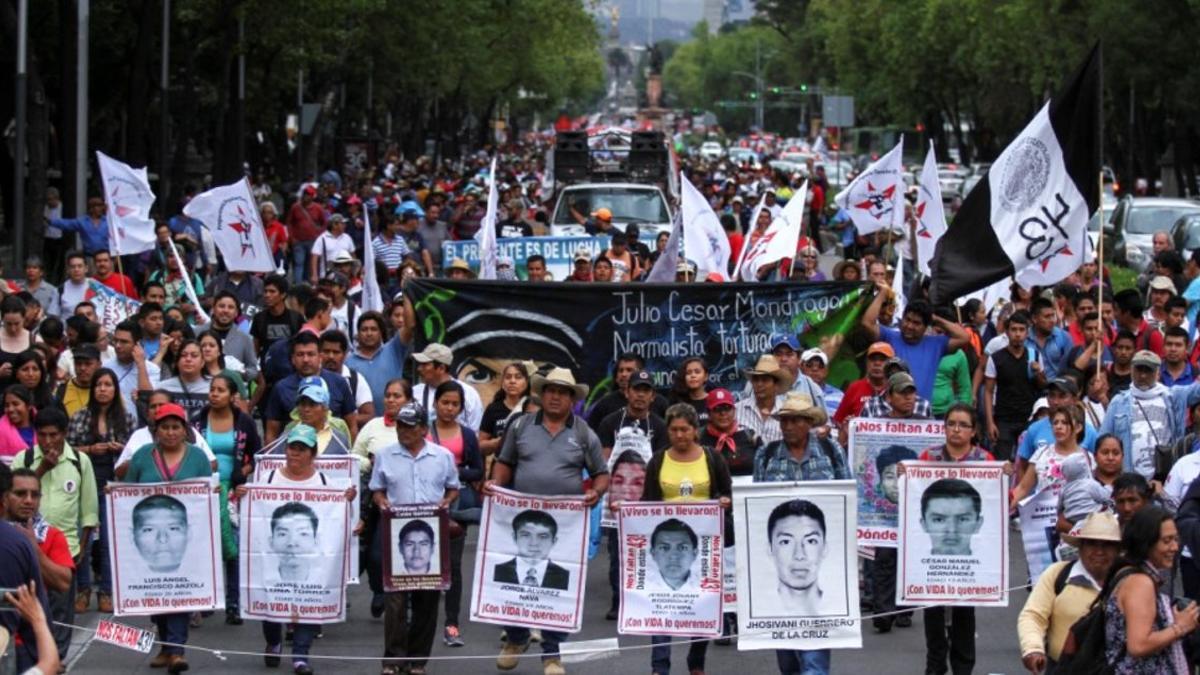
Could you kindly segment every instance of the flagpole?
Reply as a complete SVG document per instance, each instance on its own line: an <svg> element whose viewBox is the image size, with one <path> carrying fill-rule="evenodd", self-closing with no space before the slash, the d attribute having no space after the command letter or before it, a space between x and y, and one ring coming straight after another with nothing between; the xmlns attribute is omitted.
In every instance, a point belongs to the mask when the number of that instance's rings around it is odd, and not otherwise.
<svg viewBox="0 0 1200 675"><path fill-rule="evenodd" d="M1099 224L1097 254L1098 282L1097 287L1097 301L1098 323L1101 328L1101 342L1109 327L1104 325L1102 308L1103 302L1104 278L1104 260L1103 256L1104 248L1103 194L1103 183L1104 175L1102 169L1098 174L1099 191L1098 196L1098 208ZM1102 350L1097 356L1097 376L1102 371Z"/></svg>

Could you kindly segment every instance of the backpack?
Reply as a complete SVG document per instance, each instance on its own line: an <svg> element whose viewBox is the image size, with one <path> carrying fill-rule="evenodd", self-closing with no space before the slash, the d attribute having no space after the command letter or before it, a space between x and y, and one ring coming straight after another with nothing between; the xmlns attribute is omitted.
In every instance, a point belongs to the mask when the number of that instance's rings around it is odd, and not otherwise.
<svg viewBox="0 0 1200 675"><path fill-rule="evenodd" d="M83 478L78 451L72 450L75 454L70 457L64 457L73 465L81 479ZM32 469L33 465L33 448L29 448L25 452L23 459L23 468L28 469Z"/></svg>
<svg viewBox="0 0 1200 675"><path fill-rule="evenodd" d="M1105 605L1113 589L1128 575L1143 572L1133 567L1122 570L1113 578L1112 582L1094 601L1088 612L1070 627L1055 672L1062 675L1112 675L1114 671L1108 662L1105 651L1106 645L1105 627L1106 621Z"/></svg>

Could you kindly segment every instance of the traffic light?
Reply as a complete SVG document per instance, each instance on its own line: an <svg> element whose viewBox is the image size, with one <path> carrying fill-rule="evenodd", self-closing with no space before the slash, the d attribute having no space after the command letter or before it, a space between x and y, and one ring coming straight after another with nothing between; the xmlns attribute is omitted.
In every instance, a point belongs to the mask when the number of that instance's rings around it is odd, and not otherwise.
<svg viewBox="0 0 1200 675"><path fill-rule="evenodd" d="M808 89L808 85L806 84L801 84L800 87L800 91L803 93L807 93Z"/></svg>
<svg viewBox="0 0 1200 675"><path fill-rule="evenodd" d="M775 86L770 89L772 94L777 94L781 93L781 87L777 86Z"/></svg>

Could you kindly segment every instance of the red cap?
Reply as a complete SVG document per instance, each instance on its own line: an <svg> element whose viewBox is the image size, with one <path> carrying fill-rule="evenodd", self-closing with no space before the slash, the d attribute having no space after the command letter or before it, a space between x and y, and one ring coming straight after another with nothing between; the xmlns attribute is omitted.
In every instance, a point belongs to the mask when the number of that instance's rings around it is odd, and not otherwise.
<svg viewBox="0 0 1200 675"><path fill-rule="evenodd" d="M727 389L719 388L709 392L706 399L706 408L710 411L719 406L724 405L734 405L734 397Z"/></svg>
<svg viewBox="0 0 1200 675"><path fill-rule="evenodd" d="M317 192L316 188L312 185L304 186L303 192L311 196L315 196Z"/></svg>
<svg viewBox="0 0 1200 675"><path fill-rule="evenodd" d="M166 403L158 408L154 419L156 423L161 421L169 417L177 417L186 424L187 420L187 415L182 407L175 403Z"/></svg>

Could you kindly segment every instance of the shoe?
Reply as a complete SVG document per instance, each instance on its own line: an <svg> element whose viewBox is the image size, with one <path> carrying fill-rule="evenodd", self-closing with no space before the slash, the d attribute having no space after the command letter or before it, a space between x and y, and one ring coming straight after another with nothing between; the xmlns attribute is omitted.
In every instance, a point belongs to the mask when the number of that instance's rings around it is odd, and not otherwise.
<svg viewBox="0 0 1200 675"><path fill-rule="evenodd" d="M289 643L293 642L294 631L294 627L292 624L288 624L285 630L285 637L284 639L285 643Z"/></svg>
<svg viewBox="0 0 1200 675"><path fill-rule="evenodd" d="M912 617L909 615L899 615L895 621L895 625L900 628L910 628L913 624Z"/></svg>
<svg viewBox="0 0 1200 675"><path fill-rule="evenodd" d="M293 664L293 671L294 675L313 675L313 670L306 661L299 661Z"/></svg>
<svg viewBox="0 0 1200 675"><path fill-rule="evenodd" d="M91 599L91 590L82 590L77 593L75 601L75 613L80 614L90 611Z"/></svg>
<svg viewBox="0 0 1200 675"><path fill-rule="evenodd" d="M104 593L98 593L98 611L101 613L112 614L113 610L112 598L110 594Z"/></svg>
<svg viewBox="0 0 1200 675"><path fill-rule="evenodd" d="M166 653L164 648L151 660L150 665L151 668L165 668L170 661L170 655Z"/></svg>
<svg viewBox="0 0 1200 675"><path fill-rule="evenodd" d="M169 661L167 667L167 672L173 675L187 671L190 667L183 655L178 654L174 654L169 657Z"/></svg>
<svg viewBox="0 0 1200 675"><path fill-rule="evenodd" d="M519 657L528 650L529 643L518 645L506 642L496 660L496 667L500 670L506 671L515 669L519 663L520 659Z"/></svg>
<svg viewBox="0 0 1200 675"><path fill-rule="evenodd" d="M225 622L226 625L232 625L236 626L243 625L244 621L240 616L240 612L236 609L230 609L226 611Z"/></svg>
<svg viewBox="0 0 1200 675"><path fill-rule="evenodd" d="M372 597L370 608L370 613L373 618L378 618L382 616L385 610L385 596L381 593L375 593Z"/></svg>
<svg viewBox="0 0 1200 675"><path fill-rule="evenodd" d="M605 619L609 621L614 621L618 619L619 611L619 607L614 605L609 609L605 615Z"/></svg>
<svg viewBox="0 0 1200 675"><path fill-rule="evenodd" d="M887 633L891 631L892 627L892 620L886 618L882 619L873 619L873 625L878 633Z"/></svg>
<svg viewBox="0 0 1200 675"><path fill-rule="evenodd" d="M189 628L197 628L201 627L203 622L203 616L199 613L193 613L190 618L189 623Z"/></svg>
<svg viewBox="0 0 1200 675"><path fill-rule="evenodd" d="M565 671L560 658L543 659L543 671L544 675L565 675Z"/></svg>
<svg viewBox="0 0 1200 675"><path fill-rule="evenodd" d="M530 632L530 643L541 643L543 640L542 631L539 629L532 629Z"/></svg>
<svg viewBox="0 0 1200 675"><path fill-rule="evenodd" d="M277 668L281 662L282 644L278 645L267 645L265 649L264 662L265 666L271 668Z"/></svg>
<svg viewBox="0 0 1200 675"><path fill-rule="evenodd" d="M445 627L443 638L444 644L448 647L461 647L465 646L465 642L461 637L459 629L457 626L450 625Z"/></svg>

